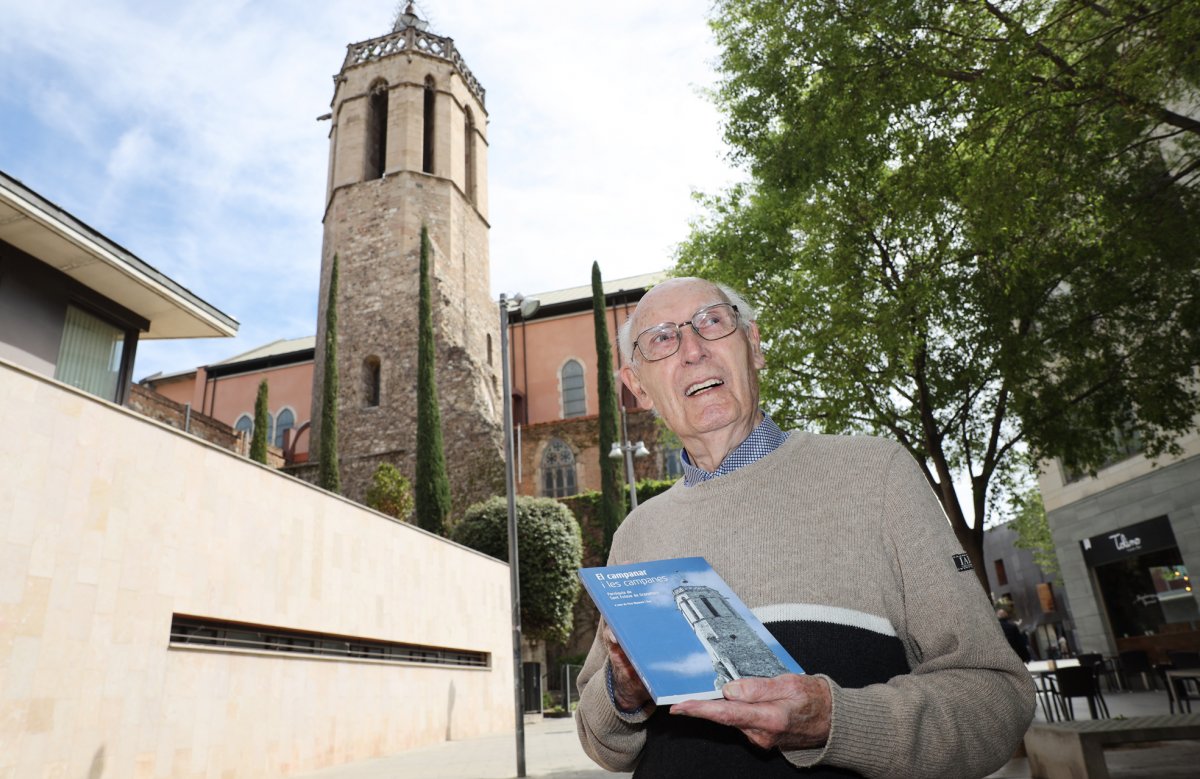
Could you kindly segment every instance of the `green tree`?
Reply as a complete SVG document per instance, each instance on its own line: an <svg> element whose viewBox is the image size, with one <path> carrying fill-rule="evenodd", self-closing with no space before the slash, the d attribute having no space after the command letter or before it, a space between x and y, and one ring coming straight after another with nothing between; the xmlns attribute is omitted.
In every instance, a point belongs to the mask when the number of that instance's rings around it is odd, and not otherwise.
<svg viewBox="0 0 1200 779"><path fill-rule="evenodd" d="M1037 460L1059 456L1069 468L1094 468L1111 449L1114 429L1136 430L1148 455L1172 450L1200 407L1194 373L1200 361L1200 197L1200 124L1169 108L1200 82L1199 15L1185 3L1057 2L951 4L906 0L834 3L719 0L713 24L722 52L718 98L734 160L747 169L749 181L706 199L707 211L681 250L679 270L724 280L755 292L769 355L763 395L780 422L834 432L861 431L892 436L915 455L987 589L981 557L983 523L989 504ZM957 474L966 474L970 504L961 506L953 485Z"/></svg>
<svg viewBox="0 0 1200 779"><path fill-rule="evenodd" d="M1059 565L1042 497L1036 489L1029 489L1012 500L1014 513L1010 526L1017 533L1017 539L1014 544L1017 548L1031 550L1036 564L1050 579L1059 580Z"/></svg>
<svg viewBox="0 0 1200 779"><path fill-rule="evenodd" d="M268 462L268 434L270 426L270 417L268 409L268 382L263 378L258 386L255 407L253 430L249 456L254 461L265 464Z"/></svg>
<svg viewBox="0 0 1200 779"><path fill-rule="evenodd" d="M609 454L613 446L618 440L618 403L615 386L611 345L607 323L605 299L598 262L593 262L591 278L596 351L599 412L599 461L601 477L601 500L599 508L599 519L603 530L604 556L606 557L613 535L626 513L620 474L622 460L611 458Z"/></svg>
<svg viewBox="0 0 1200 779"><path fill-rule="evenodd" d="M426 226L422 225L420 237L420 273L418 326L417 445L415 476L415 513L418 526L435 533L443 534L451 506L449 482L446 467L436 383L436 346L434 338L429 270L430 242Z"/></svg>
<svg viewBox="0 0 1200 779"><path fill-rule="evenodd" d="M569 638L573 620L573 610L580 588L576 570L581 566L581 542L579 525L567 507L553 499L516 496L521 618L522 631L527 637L562 643ZM507 498L494 497L486 501L469 507L452 531L452 540L501 560L508 560L508 527Z"/></svg>
<svg viewBox="0 0 1200 779"><path fill-rule="evenodd" d="M337 355L337 337L338 257L335 253L332 261L326 305L324 354L324 373L322 383L322 402L321 406L318 481L319 486L331 492L341 493L337 441L338 437L337 426L338 380Z"/></svg>
<svg viewBox="0 0 1200 779"><path fill-rule="evenodd" d="M373 475L371 484L366 493L366 505L383 513L398 519L405 520L413 510L414 502L411 484L393 464L385 462L378 465Z"/></svg>

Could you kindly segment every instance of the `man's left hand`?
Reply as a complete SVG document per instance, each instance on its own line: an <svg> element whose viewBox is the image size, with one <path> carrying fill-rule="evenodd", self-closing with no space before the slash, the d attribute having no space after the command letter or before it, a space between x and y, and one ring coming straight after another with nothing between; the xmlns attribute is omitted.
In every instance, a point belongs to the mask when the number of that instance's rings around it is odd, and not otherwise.
<svg viewBox="0 0 1200 779"><path fill-rule="evenodd" d="M795 749L817 747L825 743L829 735L832 704L830 688L825 680L814 676L787 674L772 678L745 678L728 683L723 688L724 700L686 701L672 705L671 713L708 719L741 730L753 744L763 748Z"/></svg>

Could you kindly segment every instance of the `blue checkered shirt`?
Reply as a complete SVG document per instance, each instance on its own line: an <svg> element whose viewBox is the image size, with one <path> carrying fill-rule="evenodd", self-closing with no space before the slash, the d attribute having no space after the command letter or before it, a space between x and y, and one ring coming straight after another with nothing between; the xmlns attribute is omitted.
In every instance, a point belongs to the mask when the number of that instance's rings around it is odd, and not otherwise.
<svg viewBox="0 0 1200 779"><path fill-rule="evenodd" d="M775 450L788 438L788 433L779 428L764 412L763 419L743 442L723 460L716 470L711 472L703 470L691 463L685 451L681 451L680 458L683 466L685 487L690 487L705 481L711 480L753 463Z"/></svg>

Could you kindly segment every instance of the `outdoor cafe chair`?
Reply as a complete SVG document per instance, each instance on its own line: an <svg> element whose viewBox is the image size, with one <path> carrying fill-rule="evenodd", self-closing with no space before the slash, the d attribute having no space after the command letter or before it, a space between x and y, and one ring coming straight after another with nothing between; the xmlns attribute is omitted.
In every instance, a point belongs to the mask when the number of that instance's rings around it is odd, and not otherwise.
<svg viewBox="0 0 1200 779"><path fill-rule="evenodd" d="M1096 675L1092 668L1081 666L1060 668L1054 672L1055 684L1065 715L1064 719L1074 719L1072 699L1076 697L1086 697L1092 719L1107 718L1111 715L1101 692Z"/></svg>

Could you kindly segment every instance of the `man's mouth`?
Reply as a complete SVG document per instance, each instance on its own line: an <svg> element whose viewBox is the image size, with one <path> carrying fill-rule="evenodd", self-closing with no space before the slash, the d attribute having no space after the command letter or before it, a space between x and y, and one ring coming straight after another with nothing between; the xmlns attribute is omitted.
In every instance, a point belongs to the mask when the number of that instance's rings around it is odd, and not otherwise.
<svg viewBox="0 0 1200 779"><path fill-rule="evenodd" d="M724 384L723 380L712 378L714 379L707 379L689 386L685 391L686 397L691 397L701 392L720 386Z"/></svg>

